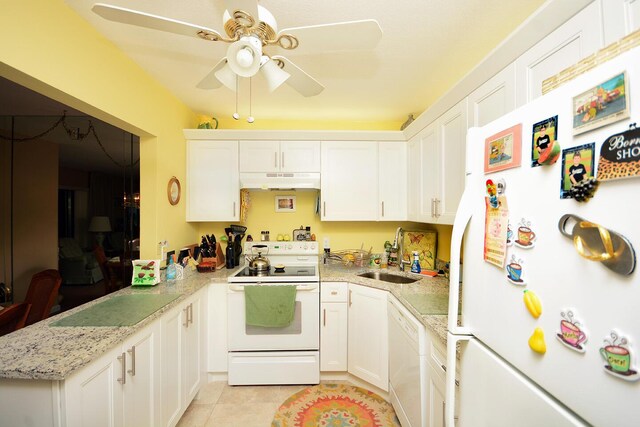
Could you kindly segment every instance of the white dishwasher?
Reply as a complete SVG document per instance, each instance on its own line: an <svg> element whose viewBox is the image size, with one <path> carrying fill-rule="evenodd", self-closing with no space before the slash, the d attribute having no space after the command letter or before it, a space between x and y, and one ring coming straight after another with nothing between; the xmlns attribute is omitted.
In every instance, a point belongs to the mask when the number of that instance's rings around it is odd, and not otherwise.
<svg viewBox="0 0 640 427"><path fill-rule="evenodd" d="M391 402L403 427L426 427L428 422L427 411L427 369L428 365L424 326L394 297L390 295L388 302L389 336L389 386Z"/></svg>

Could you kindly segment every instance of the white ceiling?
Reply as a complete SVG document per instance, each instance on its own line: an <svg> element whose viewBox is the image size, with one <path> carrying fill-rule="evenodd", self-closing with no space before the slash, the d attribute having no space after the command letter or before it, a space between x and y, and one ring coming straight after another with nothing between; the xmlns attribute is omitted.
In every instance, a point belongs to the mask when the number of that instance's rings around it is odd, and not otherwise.
<svg viewBox="0 0 640 427"><path fill-rule="evenodd" d="M261 77L253 81L253 114L257 119L308 120L403 121L409 113L419 114L441 96L466 74L537 8L544 0L395 0L350 0L301 0L291 1L261 0L260 4L268 9L276 18L279 29L302 26L373 18L379 22L384 34L377 48L371 51L337 52L309 55L298 54L294 51L280 52L324 85L325 89L319 96L304 98L285 84L270 95ZM97 0L65 0L73 9L172 92L195 112L219 117L229 117L235 111L235 94L223 86L214 90L197 90L196 85L226 53L228 45L107 21L89 10ZM223 32L224 0L99 0L107 3L204 26ZM248 116L248 80L242 79L239 113Z"/></svg>

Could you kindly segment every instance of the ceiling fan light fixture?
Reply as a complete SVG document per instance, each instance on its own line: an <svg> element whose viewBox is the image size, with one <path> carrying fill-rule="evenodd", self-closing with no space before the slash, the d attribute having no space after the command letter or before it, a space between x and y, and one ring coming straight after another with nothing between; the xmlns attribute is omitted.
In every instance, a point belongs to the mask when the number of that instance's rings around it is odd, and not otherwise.
<svg viewBox="0 0 640 427"><path fill-rule="evenodd" d="M228 61L222 68L215 72L215 76L221 83L232 91L236 91L236 82L237 76L234 72L230 67Z"/></svg>
<svg viewBox="0 0 640 427"><path fill-rule="evenodd" d="M290 74L279 67L272 59L265 55L262 58L262 64L260 70L262 74L267 82L268 88L270 92L272 92L285 82L290 76Z"/></svg>
<svg viewBox="0 0 640 427"><path fill-rule="evenodd" d="M259 71L262 54L262 43L257 37L251 36L244 36L238 41L230 45L227 52L227 59L229 67L240 77L250 77L254 75Z"/></svg>

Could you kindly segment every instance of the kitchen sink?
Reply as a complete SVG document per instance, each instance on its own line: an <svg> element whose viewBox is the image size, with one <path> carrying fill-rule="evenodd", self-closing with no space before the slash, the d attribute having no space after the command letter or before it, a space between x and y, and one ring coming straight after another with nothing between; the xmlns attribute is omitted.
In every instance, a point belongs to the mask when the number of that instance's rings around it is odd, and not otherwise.
<svg viewBox="0 0 640 427"><path fill-rule="evenodd" d="M363 273L357 276L367 278L384 281L391 283L395 283L402 284L412 283L418 280L402 276L381 272L375 271Z"/></svg>

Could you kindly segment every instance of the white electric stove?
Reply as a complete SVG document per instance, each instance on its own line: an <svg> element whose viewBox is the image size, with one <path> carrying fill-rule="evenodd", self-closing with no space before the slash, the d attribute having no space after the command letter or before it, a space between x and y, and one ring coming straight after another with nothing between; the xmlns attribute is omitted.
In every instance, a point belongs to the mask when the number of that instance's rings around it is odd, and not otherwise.
<svg viewBox="0 0 640 427"><path fill-rule="evenodd" d="M318 384L320 379L319 360L319 344L320 284L318 268L319 255L317 242L246 242L243 249L246 257L257 256L257 249L252 251L253 245L266 245L268 248L261 248L262 256L267 257L271 266L269 271L257 273L246 267L228 278L228 336L229 350L228 369L230 385L272 384ZM245 324L245 310L244 287L250 285L276 286L281 285L295 285L297 289L294 318L290 325L280 328L257 327ZM275 266L281 265L285 268L276 270Z"/></svg>

